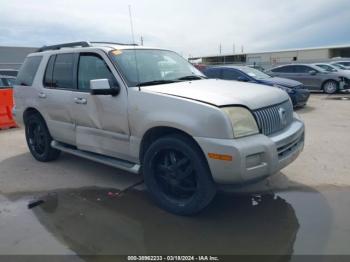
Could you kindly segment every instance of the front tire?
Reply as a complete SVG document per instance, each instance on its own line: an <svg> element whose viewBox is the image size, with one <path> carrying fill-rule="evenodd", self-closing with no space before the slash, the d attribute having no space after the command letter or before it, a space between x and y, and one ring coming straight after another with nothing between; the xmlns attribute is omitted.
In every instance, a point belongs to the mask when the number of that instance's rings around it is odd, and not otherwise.
<svg viewBox="0 0 350 262"><path fill-rule="evenodd" d="M158 139L150 146L145 155L143 169L145 183L154 201L162 208L172 213L180 215L191 215L198 212L208 205L216 194L216 187L214 183L206 160L197 144L187 137L180 135L172 135Z"/></svg>
<svg viewBox="0 0 350 262"><path fill-rule="evenodd" d="M44 162L52 161L58 158L60 154L60 151L51 147L52 138L44 120L41 116L37 114L33 114L28 117L25 122L25 132L27 144L30 151L34 158L39 161Z"/></svg>
<svg viewBox="0 0 350 262"><path fill-rule="evenodd" d="M333 94L337 93L338 89L338 82L337 82L333 80L330 80L326 81L323 85L323 89L325 93L329 94Z"/></svg>

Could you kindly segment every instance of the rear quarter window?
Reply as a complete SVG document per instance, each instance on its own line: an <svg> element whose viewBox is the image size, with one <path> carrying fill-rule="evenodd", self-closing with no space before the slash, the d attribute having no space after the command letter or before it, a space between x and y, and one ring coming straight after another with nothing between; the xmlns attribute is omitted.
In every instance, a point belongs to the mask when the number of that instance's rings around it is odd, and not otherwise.
<svg viewBox="0 0 350 262"><path fill-rule="evenodd" d="M32 85L39 66L41 62L42 58L42 56L34 56L30 57L27 57L22 65L17 77L16 82L17 85L30 86Z"/></svg>

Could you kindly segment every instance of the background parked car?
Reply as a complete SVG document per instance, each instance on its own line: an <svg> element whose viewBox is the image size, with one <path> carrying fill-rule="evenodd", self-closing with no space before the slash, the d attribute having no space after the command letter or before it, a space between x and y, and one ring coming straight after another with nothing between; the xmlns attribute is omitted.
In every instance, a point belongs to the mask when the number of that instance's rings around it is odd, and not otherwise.
<svg viewBox="0 0 350 262"><path fill-rule="evenodd" d="M14 77L0 75L0 88L5 88L12 87L14 83L15 79Z"/></svg>
<svg viewBox="0 0 350 262"><path fill-rule="evenodd" d="M350 69L347 69L346 67L339 64L330 64L333 66L339 69L344 70L350 70Z"/></svg>
<svg viewBox="0 0 350 262"><path fill-rule="evenodd" d="M233 80L261 84L270 86L274 86L282 89L287 92L293 102L293 106L297 107L303 106L307 103L310 93L308 90L303 87L302 83L288 79L273 77L262 72L256 69L252 68L248 66L219 66L215 67L211 67L202 71L207 77L212 78L217 78L227 80Z"/></svg>
<svg viewBox="0 0 350 262"><path fill-rule="evenodd" d="M19 70L9 69L0 69L0 75L8 76L17 77L18 71Z"/></svg>
<svg viewBox="0 0 350 262"><path fill-rule="evenodd" d="M247 65L247 66L258 70L264 72L265 70L265 68L259 65Z"/></svg>
<svg viewBox="0 0 350 262"><path fill-rule="evenodd" d="M348 88L350 87L344 84L344 78L336 72L328 72L314 65L310 64L290 64L286 65L280 66L270 69L268 72L269 75L292 79L300 82L304 84L307 89L312 90L321 90L329 94L335 94L338 90Z"/></svg>
<svg viewBox="0 0 350 262"><path fill-rule="evenodd" d="M345 71L345 70L339 68L331 64L325 63L314 63L316 64L312 64L314 65L321 68L326 71L331 72L339 72L342 71L340 70Z"/></svg>
<svg viewBox="0 0 350 262"><path fill-rule="evenodd" d="M337 61L330 63L336 65L340 65L342 66L346 68L344 69L350 70L350 61Z"/></svg>

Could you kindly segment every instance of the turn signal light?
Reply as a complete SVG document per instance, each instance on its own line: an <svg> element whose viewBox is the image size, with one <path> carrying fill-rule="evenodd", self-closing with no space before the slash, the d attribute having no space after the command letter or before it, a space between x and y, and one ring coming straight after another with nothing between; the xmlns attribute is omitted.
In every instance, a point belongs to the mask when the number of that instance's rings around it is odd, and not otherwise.
<svg viewBox="0 0 350 262"><path fill-rule="evenodd" d="M232 161L233 159L234 158L230 155L226 155L213 153L208 153L208 157L216 160L228 161Z"/></svg>

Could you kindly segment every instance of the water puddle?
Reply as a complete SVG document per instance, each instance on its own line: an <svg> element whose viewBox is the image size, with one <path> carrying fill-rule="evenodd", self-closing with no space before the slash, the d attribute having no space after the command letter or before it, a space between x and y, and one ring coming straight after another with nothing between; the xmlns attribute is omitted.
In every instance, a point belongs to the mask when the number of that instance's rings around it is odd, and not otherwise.
<svg viewBox="0 0 350 262"><path fill-rule="evenodd" d="M350 190L342 188L331 189L320 192L312 190L308 192L291 192L257 195L218 194L213 203L199 215L191 217L181 217L170 214L156 207L145 192L133 190L123 194L114 189L96 188L86 188L74 190L64 190L53 193L35 194L43 199L44 203L32 209L26 209L32 195L1 197L0 230L0 254L77 254L81 255L152 254L209 254L213 255L238 254L264 254L287 255L286 260L290 254L350 254L350 223L349 219Z"/></svg>
<svg viewBox="0 0 350 262"><path fill-rule="evenodd" d="M333 100L346 101L350 101L350 97L346 96L342 97L338 97L337 95L337 97L329 96L325 99L329 100Z"/></svg>

